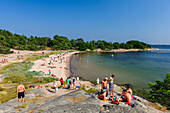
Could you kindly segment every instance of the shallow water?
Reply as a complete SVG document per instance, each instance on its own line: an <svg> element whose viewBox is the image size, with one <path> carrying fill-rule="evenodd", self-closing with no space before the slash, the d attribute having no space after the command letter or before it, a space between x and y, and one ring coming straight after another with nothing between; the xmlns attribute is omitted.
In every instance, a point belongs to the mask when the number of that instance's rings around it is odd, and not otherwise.
<svg viewBox="0 0 170 113"><path fill-rule="evenodd" d="M136 52L116 53L92 53L78 54L73 56L72 61L72 66L71 64L72 71L74 76L80 76L91 81L95 81L99 76L100 80L104 79L104 77L109 77L113 74L117 75L116 76L114 80L115 83L122 84L132 84L133 88L138 88L136 89L143 88L148 88L148 82L155 82L155 80L163 80L168 72L170 72L170 53L169 49L165 49L160 51L142 52ZM162 53L159 52L164 52Z"/></svg>

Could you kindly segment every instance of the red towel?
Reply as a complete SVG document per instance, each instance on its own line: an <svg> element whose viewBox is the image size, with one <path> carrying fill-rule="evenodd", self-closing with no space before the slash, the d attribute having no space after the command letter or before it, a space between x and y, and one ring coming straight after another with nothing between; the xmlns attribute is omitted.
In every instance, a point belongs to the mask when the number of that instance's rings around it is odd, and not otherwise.
<svg viewBox="0 0 170 113"><path fill-rule="evenodd" d="M126 104L131 106L131 103L127 102L126 103Z"/></svg>

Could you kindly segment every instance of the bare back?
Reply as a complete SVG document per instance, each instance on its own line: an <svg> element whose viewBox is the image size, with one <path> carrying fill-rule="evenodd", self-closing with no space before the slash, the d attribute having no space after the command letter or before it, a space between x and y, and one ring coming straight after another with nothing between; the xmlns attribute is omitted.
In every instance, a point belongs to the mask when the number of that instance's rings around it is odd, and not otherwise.
<svg viewBox="0 0 170 113"><path fill-rule="evenodd" d="M102 80L102 87L107 87L107 81Z"/></svg>
<svg viewBox="0 0 170 113"><path fill-rule="evenodd" d="M130 93L126 93L125 96L125 100L126 98L127 102L131 102L132 101L131 94Z"/></svg>
<svg viewBox="0 0 170 113"><path fill-rule="evenodd" d="M17 88L18 93L19 92L23 92L25 89L24 85L19 85Z"/></svg>

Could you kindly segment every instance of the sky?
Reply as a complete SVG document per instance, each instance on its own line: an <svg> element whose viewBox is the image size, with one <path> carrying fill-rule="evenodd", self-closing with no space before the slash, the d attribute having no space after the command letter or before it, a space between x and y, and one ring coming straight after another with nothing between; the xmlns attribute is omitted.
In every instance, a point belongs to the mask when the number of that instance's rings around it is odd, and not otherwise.
<svg viewBox="0 0 170 113"><path fill-rule="evenodd" d="M10 31L13 33L23 34L29 37L30 35L37 36L45 36L53 38L55 34L68 37L69 39L73 39L82 38L86 41L95 40L105 40L111 42L125 42L131 40L137 40L145 42L151 44L170 44L170 0L0 0L0 29L5 29Z"/></svg>

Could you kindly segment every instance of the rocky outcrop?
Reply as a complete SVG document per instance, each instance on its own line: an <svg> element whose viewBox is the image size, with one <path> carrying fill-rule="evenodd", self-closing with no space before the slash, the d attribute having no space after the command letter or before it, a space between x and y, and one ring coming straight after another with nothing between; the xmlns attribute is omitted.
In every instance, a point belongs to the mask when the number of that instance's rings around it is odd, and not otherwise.
<svg viewBox="0 0 170 113"><path fill-rule="evenodd" d="M118 105L112 104L111 101L107 101L105 102L97 99L96 96L98 95L94 94L87 94L85 91L81 90L69 90L64 94L60 96L55 96L57 97L47 99L44 101L33 103L30 104L26 102L24 103L22 103L11 101L8 102L3 104L0 104L0 113L3 112L12 113L19 112L23 113L28 112L40 113L38 112L55 113L64 113L62 112L71 113L117 113L158 113L162 111L157 110L146 104L137 100L135 100L133 101L134 107L129 106L122 102ZM46 96L48 94L48 90L44 89L36 89L29 91L26 97L29 99L32 98L36 98L36 95L41 95L42 97L40 98L45 98L45 94ZM55 94L60 93L62 92L56 92L58 93L53 93Z"/></svg>

